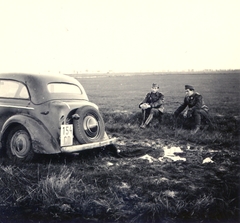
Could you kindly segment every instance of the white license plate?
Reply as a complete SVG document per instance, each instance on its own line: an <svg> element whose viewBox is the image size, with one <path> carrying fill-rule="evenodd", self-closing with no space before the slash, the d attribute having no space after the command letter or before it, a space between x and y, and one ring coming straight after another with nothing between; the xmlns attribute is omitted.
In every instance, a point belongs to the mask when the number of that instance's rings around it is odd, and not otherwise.
<svg viewBox="0 0 240 223"><path fill-rule="evenodd" d="M68 146L73 144L73 125L71 124L67 125L61 125L61 133L60 142L61 140L60 145L63 146Z"/></svg>

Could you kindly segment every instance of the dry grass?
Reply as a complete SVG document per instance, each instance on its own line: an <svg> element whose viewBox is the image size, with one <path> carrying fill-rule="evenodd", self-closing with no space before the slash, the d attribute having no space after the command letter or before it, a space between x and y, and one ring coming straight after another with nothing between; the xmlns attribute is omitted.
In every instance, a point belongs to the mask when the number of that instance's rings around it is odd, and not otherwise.
<svg viewBox="0 0 240 223"><path fill-rule="evenodd" d="M121 151L118 156L108 149L81 152L80 156L72 155L42 155L33 163L14 165L4 158L0 158L0 200L1 222L37 222L41 223L50 222L115 222L148 223L152 222L161 223L177 223L188 222L195 223L199 222L208 223L225 222L234 223L239 221L239 189L240 165L239 160L240 156L239 147L239 120L226 114L221 116L211 113L212 118L216 126L215 130L200 131L195 135L190 135L188 125L183 125L183 119L180 118L175 130L171 112L166 112L161 126L156 128L152 126L143 131L139 127L141 119L140 110L130 111L129 101L126 111L116 112L109 105L103 113L107 132L111 135L119 138L117 148ZM186 157L186 161L173 161L169 159L157 159L163 156L163 149L167 146L179 146L183 151L181 156ZM107 96L104 100L96 96L96 101L100 99L100 105L109 101L118 108L125 107L120 95L117 102L112 98L120 91L113 92L109 86L109 92L103 92ZM122 88L127 89L131 95L132 82L127 81ZM153 159L149 160L139 158L145 153ZM204 158L211 158L212 162L208 163L203 163ZM119 84L124 80L118 77ZM155 76L150 78L151 83ZM110 84L114 80L108 80Z"/></svg>

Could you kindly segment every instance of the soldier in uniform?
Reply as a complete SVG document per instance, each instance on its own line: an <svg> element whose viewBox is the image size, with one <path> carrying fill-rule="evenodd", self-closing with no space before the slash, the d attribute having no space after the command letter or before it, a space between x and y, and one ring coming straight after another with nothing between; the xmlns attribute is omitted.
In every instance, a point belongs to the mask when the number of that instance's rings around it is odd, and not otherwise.
<svg viewBox="0 0 240 223"><path fill-rule="evenodd" d="M185 85L185 89L186 97L185 95L184 101L177 109L174 113L174 117L177 118L180 113L187 107L188 107L187 112L186 110L185 116L188 118L193 117L194 119L195 128L191 131L191 134L193 134L197 133L200 129L201 121L201 119L203 116L206 120L207 124L212 126L211 120L209 119L208 110L209 110L207 106L205 105L202 97L199 93L195 92L194 87L190 85Z"/></svg>
<svg viewBox="0 0 240 223"><path fill-rule="evenodd" d="M162 119L163 111L164 107L163 106L164 100L164 96L163 94L159 92L159 85L153 83L152 85L151 92L147 94L143 101L139 104L139 108L141 108L143 117L142 120L142 124L141 122L140 128L144 129L145 128L149 125L153 118L154 117L158 117L159 123L160 123Z"/></svg>

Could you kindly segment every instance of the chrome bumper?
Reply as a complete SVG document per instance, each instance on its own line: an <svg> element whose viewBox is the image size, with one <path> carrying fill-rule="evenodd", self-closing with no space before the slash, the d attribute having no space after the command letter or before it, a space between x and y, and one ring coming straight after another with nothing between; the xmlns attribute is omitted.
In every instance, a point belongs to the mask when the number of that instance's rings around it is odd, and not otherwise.
<svg viewBox="0 0 240 223"><path fill-rule="evenodd" d="M99 142L84 144L68 146L61 147L61 152L66 153L70 153L79 152L85 150L101 147L108 145L114 144L117 140L117 138L113 138L109 139Z"/></svg>

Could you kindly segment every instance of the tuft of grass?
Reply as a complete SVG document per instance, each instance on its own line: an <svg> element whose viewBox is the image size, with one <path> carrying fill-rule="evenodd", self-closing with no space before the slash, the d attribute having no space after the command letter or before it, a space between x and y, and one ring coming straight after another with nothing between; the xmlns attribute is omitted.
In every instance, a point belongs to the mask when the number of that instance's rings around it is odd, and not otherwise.
<svg viewBox="0 0 240 223"><path fill-rule="evenodd" d="M3 203L3 204L12 206L17 205L27 196L26 189L26 185L30 185L32 180L28 178L28 174L27 171L15 166L10 165L8 166L0 166L0 187L1 189L0 204Z"/></svg>
<svg viewBox="0 0 240 223"><path fill-rule="evenodd" d="M73 176L72 178L72 171L69 167L65 166L63 166L58 174L54 172L53 174L49 172L47 176L44 178L39 179L39 181L32 185L27 187L28 196L28 200L46 208L47 208L53 205L61 207L61 205L74 203L76 199L76 197L79 193L79 189L75 186L80 184L79 183Z"/></svg>

